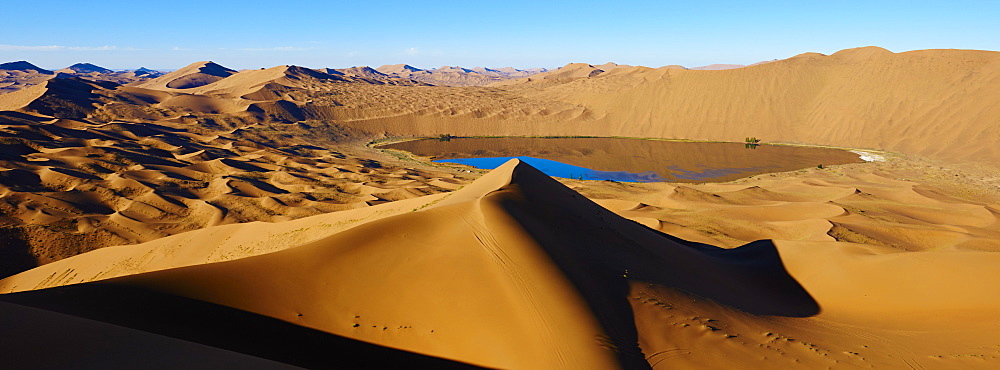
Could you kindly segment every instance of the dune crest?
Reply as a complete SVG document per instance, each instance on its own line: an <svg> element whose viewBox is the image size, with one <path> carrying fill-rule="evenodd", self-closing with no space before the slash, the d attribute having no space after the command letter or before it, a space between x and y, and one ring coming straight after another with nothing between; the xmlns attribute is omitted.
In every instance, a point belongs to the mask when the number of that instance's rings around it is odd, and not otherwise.
<svg viewBox="0 0 1000 370"><path fill-rule="evenodd" d="M561 135L647 137L741 142L745 137L754 136L767 141L892 151L950 161L999 162L1000 151L991 139L1000 136L1000 129L991 118L1000 115L996 97L1000 95L1000 52L967 50L925 50L897 53L871 47L841 51L829 56L813 53L737 69L698 71L676 68L629 67L605 71L587 64L570 64L557 70L490 85L543 107L528 111L527 117L510 114L503 108L482 108L480 114L463 114L459 106L443 118L404 112L391 117L367 117L351 123L367 130L385 130L397 135L432 135L446 132L458 135Z"/></svg>
<svg viewBox="0 0 1000 370"><path fill-rule="evenodd" d="M533 75L544 71L544 69L538 69L520 70L509 67L497 69L492 69L481 67L469 69L456 66L444 66L434 69L421 69L405 64L398 64L394 65L386 65L376 68L376 71L394 78L407 79L440 86L480 86L492 84L500 81L504 81Z"/></svg>
<svg viewBox="0 0 1000 370"><path fill-rule="evenodd" d="M83 284L80 289L135 289L219 304L349 338L487 367L514 368L531 367L626 368L700 364L765 366L751 348L779 337L821 342L809 345L833 357L812 357L788 342L772 343L787 352L782 360L819 366L833 360L854 365L891 363L892 349L851 335L865 324L869 334L915 344L912 350L929 355L946 339L948 350L967 348L996 338L961 335L982 326L1000 328L1000 297L990 283L1000 276L991 266L1000 261L994 252L951 251L929 260L916 253L899 253L882 248L832 241L758 241L730 249L685 241L621 218L525 164L513 160L454 193L291 222L274 230L296 228L314 236L251 258L229 241L231 253L216 264L202 257L179 257L195 246L180 240L215 240L238 232L207 229L128 248L136 252L119 254L109 248L75 257L0 281L6 292L53 286L51 276L59 276L59 285L82 281L63 278L88 269L92 253L113 266L176 242L178 247L149 272ZM659 355L679 341L689 341L704 354L666 358ZM976 325L965 325L961 318L940 317L948 312L973 312L983 319ZM322 217L354 220L346 227L322 231ZM906 328L925 332L906 340L891 331ZM665 327L676 314L687 315L689 325ZM926 294L950 296L928 306ZM31 302L32 291L6 296ZM863 356L850 355L863 343L870 346ZM914 280L909 271L937 271ZM358 219L359 211L378 217ZM902 307L919 308L900 315Z"/></svg>
<svg viewBox="0 0 1000 370"><path fill-rule="evenodd" d="M177 70L156 78L135 85L134 86L152 89L189 89L209 84L223 79L237 72L210 61L201 61L189 65Z"/></svg>

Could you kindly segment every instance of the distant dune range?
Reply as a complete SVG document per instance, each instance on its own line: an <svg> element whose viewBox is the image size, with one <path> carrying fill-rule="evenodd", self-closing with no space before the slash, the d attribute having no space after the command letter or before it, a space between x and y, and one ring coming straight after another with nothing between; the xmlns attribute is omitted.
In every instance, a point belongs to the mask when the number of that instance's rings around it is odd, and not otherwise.
<svg viewBox="0 0 1000 370"><path fill-rule="evenodd" d="M124 71L115 71L88 63L78 63L63 69L52 71L46 70L24 61L0 63L0 94L11 92L39 84L50 79L57 78L81 77L96 81L106 81L121 84L138 82L157 77L163 73L143 68Z"/></svg>
<svg viewBox="0 0 1000 370"><path fill-rule="evenodd" d="M329 120L377 134L400 135L574 135L623 136L735 141L754 135L768 141L854 147L901 152L942 159L997 161L1000 151L991 139L1000 135L994 118L1000 114L998 101L1000 53L987 51L929 50L895 54L876 47L845 50L830 56L808 53L784 60L741 68L721 70L697 70L616 66L607 70L579 63L522 79L502 81L497 87L444 89L437 87L393 89L374 84L324 84L369 78L346 74L332 75L296 66L243 71L223 79L226 68L205 61L134 86L146 89L165 90L181 94L153 103L157 106L174 106L204 113L250 113L288 120ZM406 65L379 67L395 75L421 72ZM18 102L6 103L0 100L3 109L19 109Z"/></svg>
<svg viewBox="0 0 1000 370"><path fill-rule="evenodd" d="M2 64L6 94L0 94L0 294L2 363L13 367L128 366L124 352L152 345L165 350L143 357L152 363L196 366L183 360L201 356L207 365L336 367L643 368L840 368L996 368L1000 360L1000 174L1000 79L1000 52L931 49L896 54L870 47L824 55L810 54L746 67L708 66L708 70L577 64L546 72L451 68L423 71L406 65L336 69L292 66L236 71L206 60L167 74L117 81L99 66L80 64L54 73L20 62ZM488 173L460 166L438 166L402 153L370 148L371 141L442 134L512 136L616 136L741 142L748 135L775 142L878 150L884 161L809 168L704 184L555 180L516 160ZM439 86L483 83L471 72L498 80L487 86ZM75 337L90 338L78 346L57 345ZM653 155L697 157L697 153L649 153Z"/></svg>
<svg viewBox="0 0 1000 370"><path fill-rule="evenodd" d="M447 116L414 114L397 117L362 120L358 127L400 134L509 135L583 135L649 137L705 140L740 141L753 135L771 142L802 143L894 151L943 159L1000 162L1000 148L995 144L1000 132L996 117L1000 117L1000 53L988 51L930 50L894 54L878 47L844 50L833 55L805 54L784 60L744 68L714 71L699 71L676 68L618 68L605 72L587 65L571 65L562 69L504 83L503 90L517 93L521 98L549 103L528 117L510 117L506 112L469 107L467 112L448 112Z"/></svg>

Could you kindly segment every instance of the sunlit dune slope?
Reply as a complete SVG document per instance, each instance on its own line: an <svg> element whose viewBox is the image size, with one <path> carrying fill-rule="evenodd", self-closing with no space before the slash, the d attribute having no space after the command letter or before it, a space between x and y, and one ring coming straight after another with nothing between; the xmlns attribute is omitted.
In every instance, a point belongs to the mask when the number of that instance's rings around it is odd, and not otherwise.
<svg viewBox="0 0 1000 370"><path fill-rule="evenodd" d="M8 111L0 116L0 219L0 276L7 276L43 264L105 246L140 243L208 226L255 221L281 221L448 191L464 183L452 174L381 164L379 160L358 157L350 147L323 148L303 142L325 143L321 140L296 139L270 140L260 134L246 129L210 130L185 122L132 122L90 123L84 120L55 119ZM80 81L60 80L56 83L84 87L80 92L85 101L105 99L108 91ZM64 94L55 94L31 104L41 110ZM140 96L139 88L128 88L132 97ZM84 107L69 100L62 107ZM280 126L283 134L296 131ZM46 86L37 86L14 94ZM326 135L327 143L335 137Z"/></svg>
<svg viewBox="0 0 1000 370"><path fill-rule="evenodd" d="M193 63L185 67L150 80L135 84L139 87L154 89L188 89L197 87L219 81L237 72L210 61L202 61Z"/></svg>
<svg viewBox="0 0 1000 370"><path fill-rule="evenodd" d="M766 140L891 150L934 157L971 160L1000 160L1000 149L994 144L1000 132L996 119L1000 114L1000 53L991 51L927 50L895 54L875 47L839 51L831 56L803 55L780 61L739 69L716 71L697 71L673 69L643 69L619 70L544 90L534 95L581 105L605 114L604 118L588 125L599 127L608 134L635 136L740 141L747 136L755 136Z"/></svg>
<svg viewBox="0 0 1000 370"><path fill-rule="evenodd" d="M843 50L830 56L810 53L779 61L730 70L695 70L641 67L617 68L604 72L592 66L579 64L495 86L543 107L525 111L525 117L468 100L461 111L421 113L359 119L352 123L375 132L416 135L450 134L461 135L581 135L646 137L730 141L741 141L752 135L768 142L801 143L886 150L950 160L1000 161L1000 148L994 144L1000 132L996 119L1000 114L1000 53L989 51L951 50L928 50L894 53L875 47Z"/></svg>
<svg viewBox="0 0 1000 370"><path fill-rule="evenodd" d="M967 251L903 253L887 248L831 241L757 241L730 250L684 241L615 215L525 164L513 160L453 194L416 199L379 217L354 220L351 227L322 236L313 221L301 220L303 231L315 236L265 254L240 259L238 247L233 260L130 275L85 285L167 294L222 305L317 330L380 345L489 367L510 368L630 368L684 366L886 366L899 362L893 356L954 366L976 365L965 358L942 356L951 353L975 352L1000 338L993 334L1000 325L1000 293L992 282L1000 278L995 252ZM93 263L86 254L3 280L6 289L48 285L45 276L75 276L74 263L82 270ZM183 244L159 259L178 261L198 242L172 237ZM136 258L104 249L106 258L123 262ZM788 212L829 213L821 205ZM12 299L37 296L41 291L11 295ZM755 195L778 199L780 194L759 192ZM363 210L341 212L351 218ZM245 243L254 238L240 233ZM209 229L193 232L210 235Z"/></svg>

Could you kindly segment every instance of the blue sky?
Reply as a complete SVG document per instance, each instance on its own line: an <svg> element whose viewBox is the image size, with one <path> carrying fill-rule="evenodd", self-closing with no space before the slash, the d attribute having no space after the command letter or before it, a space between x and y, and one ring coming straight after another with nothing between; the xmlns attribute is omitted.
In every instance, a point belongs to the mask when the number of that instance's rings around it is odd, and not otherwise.
<svg viewBox="0 0 1000 370"><path fill-rule="evenodd" d="M2 5L5 17L0 33L0 61L28 60L44 68L58 69L80 61L117 69L144 67L175 69L199 60L211 60L235 69L293 64L315 68L406 63L426 69L446 65L531 68L540 67L555 68L571 62L601 63L608 62L656 67L673 64L692 67L716 63L745 64L788 57L805 52L831 53L846 48L874 45L896 52L943 48L1000 50L1000 1L733 1L598 1L550 2L530 1L478 2L438 1L431 2L256 1L233 2L176 0L167 2L101 1L11 1Z"/></svg>

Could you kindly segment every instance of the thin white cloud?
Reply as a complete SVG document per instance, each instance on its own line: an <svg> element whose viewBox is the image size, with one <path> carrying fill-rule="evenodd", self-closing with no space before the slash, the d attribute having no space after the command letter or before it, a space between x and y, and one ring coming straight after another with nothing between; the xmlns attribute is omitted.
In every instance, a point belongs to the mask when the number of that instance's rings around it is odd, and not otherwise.
<svg viewBox="0 0 1000 370"><path fill-rule="evenodd" d="M419 49L415 47L411 47L411 48L406 49L405 53L412 56L420 54L419 53Z"/></svg>
<svg viewBox="0 0 1000 370"><path fill-rule="evenodd" d="M352 58L360 55L362 54L358 51L351 51L346 54L347 57L352 57Z"/></svg>
<svg viewBox="0 0 1000 370"><path fill-rule="evenodd" d="M238 48L232 50L247 51L300 51L316 49L317 48L312 48L289 46L277 46L279 47L259 48Z"/></svg>
<svg viewBox="0 0 1000 370"><path fill-rule="evenodd" d="M83 47L77 46L71 47L67 47L67 50L78 51L104 51L117 50L118 48L117 46L113 46L105 45L106 46L92 47Z"/></svg>
<svg viewBox="0 0 1000 370"><path fill-rule="evenodd" d="M32 45L12 45L0 44L0 51L80 51L104 51L117 50L118 46L109 46L109 45L93 47L94 46L73 46L51 45L40 45L36 46Z"/></svg>
<svg viewBox="0 0 1000 370"><path fill-rule="evenodd" d="M48 46L32 46L12 45L8 45L0 44L0 50L5 51L58 51L66 48L63 46L52 45Z"/></svg>

